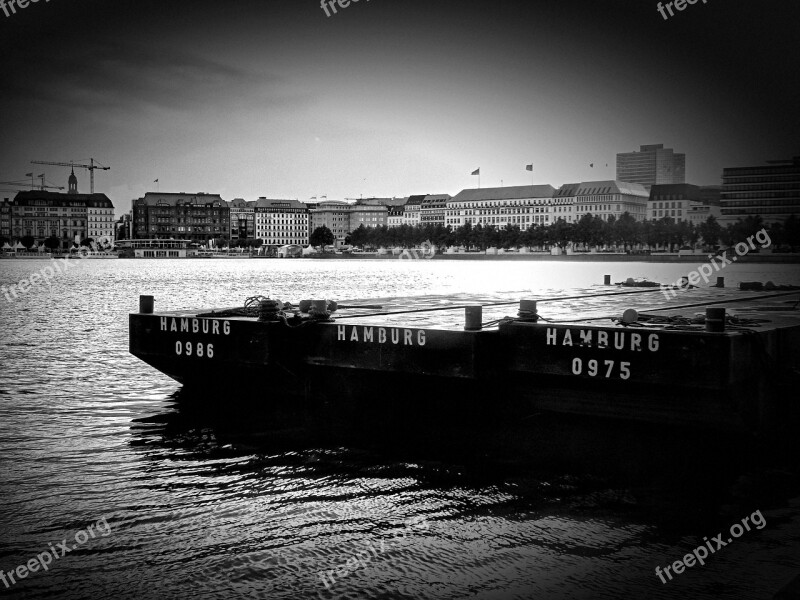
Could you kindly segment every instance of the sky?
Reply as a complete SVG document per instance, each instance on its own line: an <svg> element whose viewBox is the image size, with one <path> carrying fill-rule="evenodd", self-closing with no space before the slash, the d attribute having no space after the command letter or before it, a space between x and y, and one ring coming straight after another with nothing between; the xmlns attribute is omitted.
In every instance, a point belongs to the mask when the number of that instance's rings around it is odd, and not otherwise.
<svg viewBox="0 0 800 600"><path fill-rule="evenodd" d="M0 181L23 181L27 172L45 173L48 183L66 187L69 168L29 164L31 160L87 162L90 156L111 170L95 172L95 191L109 195L119 215L129 210L131 201L149 191L219 193L224 199L385 197L456 192L479 184L472 172L480 167L482 187L562 183L615 178L615 155L657 142L686 154L686 182L702 185L719 184L723 167L755 165L800 154L800 36L796 35L800 6L796 1L699 0L665 19L652 0L544 0L479 2L443 0L362 0L324 11L318 0L45 0L9 10L0 8ZM79 192L89 192L88 171L78 168ZM0 185L0 197L13 197L12 186Z"/></svg>

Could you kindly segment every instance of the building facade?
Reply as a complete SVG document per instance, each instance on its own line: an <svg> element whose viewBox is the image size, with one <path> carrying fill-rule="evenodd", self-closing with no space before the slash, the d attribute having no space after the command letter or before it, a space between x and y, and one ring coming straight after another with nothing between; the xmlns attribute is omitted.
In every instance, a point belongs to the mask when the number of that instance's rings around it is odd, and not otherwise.
<svg viewBox="0 0 800 600"><path fill-rule="evenodd" d="M4 198L0 203L0 238L4 238L10 241L12 236L12 204L10 198Z"/></svg>
<svg viewBox="0 0 800 600"><path fill-rule="evenodd" d="M553 210L552 217L554 222L561 219L568 223L575 222L575 208L577 196L577 192L581 185L580 183L568 183L563 185L555 191L553 198Z"/></svg>
<svg viewBox="0 0 800 600"><path fill-rule="evenodd" d="M648 191L652 185L666 184L678 184L685 183L685 154L677 153L672 149L664 148L662 143L653 145L642 145L639 152L619 153L616 157L616 180L643 185Z"/></svg>
<svg viewBox="0 0 800 600"><path fill-rule="evenodd" d="M656 220L666 217L670 218L677 222L685 221L695 224L702 223L710 216L720 217L719 205L720 187L703 187L690 184L674 184L672 185L656 185L651 188L647 211L647 219Z"/></svg>
<svg viewBox="0 0 800 600"><path fill-rule="evenodd" d="M227 203L230 210L230 240L232 244L240 240L251 239L256 239L255 214L254 202L248 202L241 198L237 198Z"/></svg>
<svg viewBox="0 0 800 600"><path fill-rule="evenodd" d="M149 192L143 197L133 201L133 215L134 237L141 239L165 239L188 240L204 244L213 239L218 238L227 241L230 236L230 210L228 204L217 194L157 193Z"/></svg>
<svg viewBox="0 0 800 600"><path fill-rule="evenodd" d="M420 225L440 225L445 226L446 222L447 203L451 200L450 194L437 194L433 195L425 195L420 204Z"/></svg>
<svg viewBox="0 0 800 600"><path fill-rule="evenodd" d="M554 202L555 188L549 185L528 185L496 188L465 189L447 202L444 224L455 228L470 223L474 226L480 224L484 226L492 225L501 228L511 225L517 225L524 230L534 224L551 224L555 221Z"/></svg>
<svg viewBox="0 0 800 600"><path fill-rule="evenodd" d="M345 241L351 230L350 225L350 213L352 205L343 201L327 200L310 206L310 228L311 232L320 227L324 226L331 230L334 236L334 246L339 247L345 245Z"/></svg>
<svg viewBox="0 0 800 600"><path fill-rule="evenodd" d="M368 228L373 228L387 225L388 213L388 206L381 204L362 204L356 201L356 204L350 206L350 223L348 233L362 225Z"/></svg>
<svg viewBox="0 0 800 600"><path fill-rule="evenodd" d="M423 195L417 195L413 196L410 196L404 206L403 216L403 220L402 224L410 226L416 226L420 225L421 219L421 208L422 200L426 197Z"/></svg>
<svg viewBox="0 0 800 600"><path fill-rule="evenodd" d="M306 246L309 242L309 212L307 206L297 200L287 200L269 199L262 197L254 202L255 230L255 238L262 240L263 244L269 246L300 245Z"/></svg>
<svg viewBox="0 0 800 600"><path fill-rule="evenodd" d="M790 160L769 161L764 166L724 168L720 203L721 215L721 224L733 223L739 219L757 215L761 216L766 224L783 222L792 215L800 218L800 155Z"/></svg>
<svg viewBox="0 0 800 600"><path fill-rule="evenodd" d="M643 185L611 180L583 182L577 188L574 211L576 220L580 220L584 215L589 213L606 221L612 216L617 219L627 212L638 221L644 221L647 217L647 207L650 194Z"/></svg>
<svg viewBox="0 0 800 600"><path fill-rule="evenodd" d="M42 244L47 238L56 237L60 243L60 248L65 249L90 238L94 241L103 241L113 244L115 238L114 209L112 202L105 194L68 194L33 190L18 193L6 208L8 212L3 212L3 221L10 221L9 235L3 235L15 240L28 236L33 237L37 244Z"/></svg>
<svg viewBox="0 0 800 600"><path fill-rule="evenodd" d="M387 226L391 228L396 227L403 225L404 219L405 205L395 205L393 206L387 206Z"/></svg>

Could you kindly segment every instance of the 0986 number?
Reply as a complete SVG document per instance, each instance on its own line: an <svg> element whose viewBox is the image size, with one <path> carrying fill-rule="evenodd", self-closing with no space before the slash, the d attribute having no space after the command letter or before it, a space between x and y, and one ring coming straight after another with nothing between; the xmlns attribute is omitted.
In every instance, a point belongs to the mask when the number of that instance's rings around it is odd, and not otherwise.
<svg viewBox="0 0 800 600"><path fill-rule="evenodd" d="M213 343L204 344L200 342L193 343L190 341L185 342L177 341L175 343L175 351L177 355L194 356L201 358L213 358L214 354Z"/></svg>

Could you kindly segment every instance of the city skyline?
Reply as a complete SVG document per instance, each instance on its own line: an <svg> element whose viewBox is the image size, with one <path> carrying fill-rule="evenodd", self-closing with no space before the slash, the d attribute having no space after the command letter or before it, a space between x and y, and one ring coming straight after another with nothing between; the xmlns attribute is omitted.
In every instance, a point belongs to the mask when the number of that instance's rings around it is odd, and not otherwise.
<svg viewBox="0 0 800 600"><path fill-rule="evenodd" d="M784 69L797 44L790 31L799 9L786 5L760 11L743 2L700 4L665 21L651 3L627 2L604 5L582 1L540 6L373 1L354 3L328 17L316 1L301 3L240 1L233 7L200 0L187 9L148 0L135 3L121 0L112 6L97 2L32 5L0 21L5 93L0 100L0 113L7 139L0 156L0 180L17 180L33 169L30 160L61 161L95 159L112 169L96 173L95 189L110 196L120 214L127 212L133 200L158 187L162 191L219 193L225 198L348 198L450 193L477 186L473 171L480 168L482 188L614 179L615 155L657 142L686 153L686 181L698 185L719 185L723 168L753 165L798 154L800 84ZM69 168L44 167L48 180L63 186ZM88 192L88 173L78 172L80 192Z"/></svg>

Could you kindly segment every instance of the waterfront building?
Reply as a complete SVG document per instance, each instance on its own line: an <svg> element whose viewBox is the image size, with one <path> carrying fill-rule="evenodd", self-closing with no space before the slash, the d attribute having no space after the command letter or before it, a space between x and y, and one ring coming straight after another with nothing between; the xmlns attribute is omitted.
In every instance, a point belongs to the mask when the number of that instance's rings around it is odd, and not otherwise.
<svg viewBox="0 0 800 600"><path fill-rule="evenodd" d="M81 194L77 192L77 179L73 173L68 178L68 193L62 193L34 190L19 192L11 202L5 201L0 212L0 226L5 233L0 234L15 240L30 236L39 245L52 236L60 240L60 248L66 249L87 239L98 241L102 240L113 244L115 238L114 215L114 206L110 199L103 193Z"/></svg>
<svg viewBox="0 0 800 600"><path fill-rule="evenodd" d="M131 211L122 215L115 224L115 240L118 242L122 240L133 239L133 230L132 211Z"/></svg>
<svg viewBox="0 0 800 600"><path fill-rule="evenodd" d="M485 226L492 225L503 228L509 225L517 225L524 230L533 224L551 224L555 222L554 201L555 188L550 185L526 185L495 188L476 188L463 190L447 202L444 224L455 228L470 223L474 226L480 224Z"/></svg>
<svg viewBox="0 0 800 600"><path fill-rule="evenodd" d="M409 196L404 208L402 224L414 227L420 225L421 219L421 208L422 200L426 197L423 195L415 195L413 196Z"/></svg>
<svg viewBox="0 0 800 600"><path fill-rule="evenodd" d="M216 238L225 241L230 237L230 210L228 204L217 194L209 194L201 192L195 194L147 192L144 197L133 201L134 237L142 239L166 239L187 240L204 243Z"/></svg>
<svg viewBox="0 0 800 600"><path fill-rule="evenodd" d="M254 204L255 214L255 237L262 240L263 244L268 246L305 245L309 244L309 212L307 206L297 200L282 200L260 197Z"/></svg>
<svg viewBox="0 0 800 600"><path fill-rule="evenodd" d="M577 196L577 192L580 187L581 183L568 183L563 185L554 192L552 210L552 223L561 219L568 223L575 222L575 208Z"/></svg>
<svg viewBox="0 0 800 600"><path fill-rule="evenodd" d="M395 205L393 206L387 206L387 226L391 228L396 227L403 225L404 219L405 205Z"/></svg>
<svg viewBox="0 0 800 600"><path fill-rule="evenodd" d="M769 161L763 166L725 168L723 172L720 204L721 210L721 224L732 223L749 216L760 215L766 224L784 222L791 214L800 217L800 155L790 160L779 160Z"/></svg>
<svg viewBox="0 0 800 600"><path fill-rule="evenodd" d="M350 205L350 220L349 231L352 231L362 225L369 228L373 228L387 225L388 213L388 208L385 204L373 203L366 203L360 200L353 205Z"/></svg>
<svg viewBox="0 0 800 600"><path fill-rule="evenodd" d="M685 183L685 154L675 152L670 148L664 148L663 144L641 145L640 150L627 153L619 153L616 157L616 180L643 185L648 191L652 185L664 184L676 184Z"/></svg>
<svg viewBox="0 0 800 600"><path fill-rule="evenodd" d="M12 224L11 216L12 210L12 204L9 198L4 198L0 203L0 238L6 238L10 241L12 234Z"/></svg>
<svg viewBox="0 0 800 600"><path fill-rule="evenodd" d="M578 187L575 193L574 213L576 221L588 213L606 220L613 215L617 220L623 214L627 212L638 221L643 221L647 216L648 199L650 195L647 189L641 184L610 180L596 181L582 182Z"/></svg>
<svg viewBox="0 0 800 600"><path fill-rule="evenodd" d="M351 231L350 224L350 212L353 205L343 201L327 200L310 206L310 228L311 232L322 226L326 226L333 234L335 239L334 244L337 248L345 245L345 240Z"/></svg>
<svg viewBox="0 0 800 600"><path fill-rule="evenodd" d="M230 210L230 236L231 244L241 239L252 239L256 238L255 216L255 207L253 202L248 202L241 198L237 198L227 203Z"/></svg>
<svg viewBox="0 0 800 600"><path fill-rule="evenodd" d="M721 188L712 186L705 187L689 184L668 184L651 186L647 207L647 220L657 220L667 216L677 222L687 221L693 224L698 224L706 221L709 216L720 217L719 198Z"/></svg>
<svg viewBox="0 0 800 600"><path fill-rule="evenodd" d="M444 226L446 221L445 213L447 212L447 204L451 199L450 194L440 194L430 195L425 195L420 204L420 225L440 225Z"/></svg>

